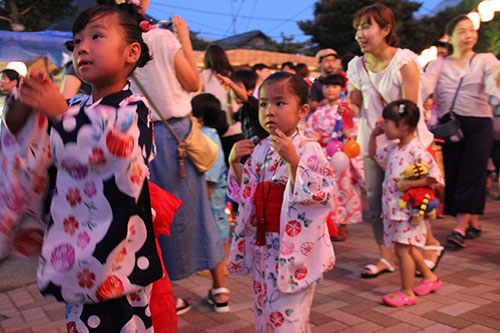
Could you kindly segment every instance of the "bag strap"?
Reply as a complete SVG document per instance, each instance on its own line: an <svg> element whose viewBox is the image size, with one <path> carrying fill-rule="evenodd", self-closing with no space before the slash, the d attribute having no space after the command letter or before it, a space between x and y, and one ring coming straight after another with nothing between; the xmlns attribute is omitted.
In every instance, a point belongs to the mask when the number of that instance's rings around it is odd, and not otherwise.
<svg viewBox="0 0 500 333"><path fill-rule="evenodd" d="M176 140L178 144L177 149L178 154L179 172L179 178L185 178L185 173L184 162L183 158L187 155L185 144L176 133L172 127L165 118L159 111L161 109L158 109L154 102L150 97L146 90L140 81L136 78L135 74L132 74L131 77L133 81L138 87L141 92L146 98L162 121L171 133ZM194 126L194 124L191 125Z"/></svg>
<svg viewBox="0 0 500 333"><path fill-rule="evenodd" d="M365 59L364 55L361 59L363 67L368 77L370 82L377 92L378 94L378 96L383 108L388 104L385 99L379 91L373 81L369 74L368 68L367 68L365 60Z"/></svg>
<svg viewBox="0 0 500 333"><path fill-rule="evenodd" d="M462 76L459 82L459 84L455 93L449 112L451 115L455 115L455 113L453 111L454 106L456 101L457 96L463 82L465 76L466 75ZM476 53L475 52L469 61L468 65L471 66L469 65L473 62L472 61L476 55ZM439 81L439 76L438 79ZM444 63L444 60L443 61ZM441 72L440 73L441 75Z"/></svg>

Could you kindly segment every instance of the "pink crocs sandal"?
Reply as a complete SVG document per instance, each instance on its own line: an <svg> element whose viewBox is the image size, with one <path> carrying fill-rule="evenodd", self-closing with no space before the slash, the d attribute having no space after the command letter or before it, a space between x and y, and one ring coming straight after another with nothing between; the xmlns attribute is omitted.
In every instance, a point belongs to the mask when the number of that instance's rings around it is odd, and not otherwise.
<svg viewBox="0 0 500 333"><path fill-rule="evenodd" d="M413 290L416 295L421 296L426 295L442 287L442 281L438 279L434 282L430 282L424 279L422 279L419 285L415 286Z"/></svg>
<svg viewBox="0 0 500 333"><path fill-rule="evenodd" d="M397 291L394 293L383 296L383 302L388 305L394 307L399 307L407 305L412 305L416 304L418 298L414 297L410 297L406 296L399 291Z"/></svg>

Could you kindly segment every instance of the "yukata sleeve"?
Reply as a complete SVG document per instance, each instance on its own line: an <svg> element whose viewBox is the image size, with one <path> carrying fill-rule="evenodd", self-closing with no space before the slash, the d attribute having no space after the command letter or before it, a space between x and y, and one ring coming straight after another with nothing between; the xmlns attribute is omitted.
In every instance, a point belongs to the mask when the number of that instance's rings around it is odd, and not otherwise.
<svg viewBox="0 0 500 333"><path fill-rule="evenodd" d="M331 269L336 261L326 222L335 200L336 184L333 177L333 172L319 144L310 140L300 143L304 146L299 154L300 160L293 189L289 180L286 187L280 219L280 248L277 281L278 288L284 293L295 293L315 285L322 278L323 273Z"/></svg>
<svg viewBox="0 0 500 333"><path fill-rule="evenodd" d="M375 161L379 164L381 168L385 170L387 168L389 155L390 150L394 147L393 146L392 144L381 149L377 149L376 153L374 157Z"/></svg>
<svg viewBox="0 0 500 333"><path fill-rule="evenodd" d="M444 178L440 169L432 155L426 150L422 149L415 154L417 156L417 163L428 163L428 173L427 177L432 178L437 182L432 187L444 187Z"/></svg>
<svg viewBox="0 0 500 333"><path fill-rule="evenodd" d="M0 159L1 163L0 174L0 259L9 255L12 250L13 239L16 231L23 229L25 224L29 224L29 228L40 231L44 229L43 216L44 207L43 202L46 195L48 184L48 169L52 162L49 147L49 136L47 132L48 122L46 117L34 111L27 119L20 131L15 135L10 131L5 121L0 121Z"/></svg>
<svg viewBox="0 0 500 333"><path fill-rule="evenodd" d="M256 233L256 225L254 199L255 190L257 185L257 178L255 173L253 160L254 154L252 154L246 162L243 171L241 185L239 191L240 195L237 201L239 203L238 216L235 227L234 234L229 253L228 264L228 271L233 274L246 274L252 271L253 263L253 246L255 245ZM230 181L229 186L234 186Z"/></svg>

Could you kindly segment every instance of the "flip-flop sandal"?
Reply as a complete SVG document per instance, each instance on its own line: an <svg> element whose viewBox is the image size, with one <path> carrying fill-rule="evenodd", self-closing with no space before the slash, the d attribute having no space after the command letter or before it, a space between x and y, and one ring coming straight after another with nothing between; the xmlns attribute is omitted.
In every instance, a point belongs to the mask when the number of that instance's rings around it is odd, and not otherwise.
<svg viewBox="0 0 500 333"><path fill-rule="evenodd" d="M212 305L215 312L220 313L226 313L230 311L230 310L229 303L228 305L229 300L225 302L217 302L215 298L216 295L221 294L225 294L223 293L229 294L230 290L226 288L219 288L215 289L211 289L209 290L208 299L208 303Z"/></svg>
<svg viewBox="0 0 500 333"><path fill-rule="evenodd" d="M438 256L435 263L429 259L424 259L424 261L427 267L433 272L437 267L439 263L445 252L445 250L444 246L440 245L430 245L422 247L424 250L437 251ZM417 271L416 270L416 274L417 278L422 276L421 272Z"/></svg>
<svg viewBox="0 0 500 333"><path fill-rule="evenodd" d="M386 259L382 258L381 257L378 261L383 263L386 267L387 268L379 269L376 265L370 264L365 266L364 269L366 269L370 271L370 273L361 273L361 277L364 278L374 278L382 274L386 273L390 273L394 272L395 268L395 267L390 264Z"/></svg>
<svg viewBox="0 0 500 333"><path fill-rule="evenodd" d="M189 300L181 298L176 298L176 312L178 316L183 314L187 312L191 309L191 304Z"/></svg>

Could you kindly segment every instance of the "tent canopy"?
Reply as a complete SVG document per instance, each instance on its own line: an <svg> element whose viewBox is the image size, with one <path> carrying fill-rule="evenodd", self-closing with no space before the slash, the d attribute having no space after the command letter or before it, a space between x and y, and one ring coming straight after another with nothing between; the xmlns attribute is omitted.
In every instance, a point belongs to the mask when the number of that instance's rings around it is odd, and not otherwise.
<svg viewBox="0 0 500 333"><path fill-rule="evenodd" d="M0 61L26 61L45 56L54 64L60 67L69 59L69 55L63 42L73 39L72 32L67 32L47 30L38 32L24 32L0 31Z"/></svg>

